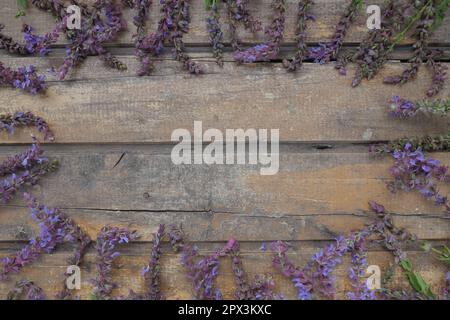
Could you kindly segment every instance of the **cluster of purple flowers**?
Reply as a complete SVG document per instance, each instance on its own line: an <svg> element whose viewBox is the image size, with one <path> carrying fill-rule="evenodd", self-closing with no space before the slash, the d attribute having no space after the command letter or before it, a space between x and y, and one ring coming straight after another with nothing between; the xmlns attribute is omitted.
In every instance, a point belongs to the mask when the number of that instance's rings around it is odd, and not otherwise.
<svg viewBox="0 0 450 320"><path fill-rule="evenodd" d="M7 296L7 300L19 300L23 295L28 300L46 300L47 298L42 289L33 282L28 280L21 280L16 283L14 289L9 292Z"/></svg>
<svg viewBox="0 0 450 320"><path fill-rule="evenodd" d="M24 39L26 44L27 51L30 53L38 53L41 55L48 55L50 52L50 46L55 43L56 43L66 24L66 19L56 24L55 29L43 36L33 34L33 28L27 24L23 26Z"/></svg>
<svg viewBox="0 0 450 320"><path fill-rule="evenodd" d="M39 236L31 239L28 245L24 247L13 256L2 259L2 270L0 274L0 280L6 280L9 274L13 273L17 273L24 267L32 263L38 259L42 253L50 253L54 251L58 245L64 242L73 242L80 241L82 244L75 255L80 260L86 247L87 237L79 230L81 230L74 222L58 209L50 208L39 204L35 198L30 194L25 193L24 197L30 207L32 219L38 223L40 230Z"/></svg>
<svg viewBox="0 0 450 320"><path fill-rule="evenodd" d="M391 101L390 109L389 112L391 116L398 118L410 118L415 116L419 114L442 116L443 117L448 115L450 111L450 99L436 100L433 101L429 100L423 100L414 102L405 99L398 96L394 96Z"/></svg>
<svg viewBox="0 0 450 320"><path fill-rule="evenodd" d="M395 162L390 171L395 180L387 185L392 192L399 190L412 191L417 189L426 199L434 199L436 205L444 207L448 216L450 213L450 204L447 197L440 194L437 184L438 181L445 182L450 182L450 178L447 167L441 164L440 160L430 159L426 157L420 148L413 150L410 144L406 144L403 150L395 150L392 154Z"/></svg>
<svg viewBox="0 0 450 320"><path fill-rule="evenodd" d="M96 0L92 7L79 4L82 8L81 13L81 30L71 30L67 28L66 20L67 18L66 6L59 0L32 0L33 5L42 10L49 11L59 20L54 29L44 36L33 35L31 27L26 26L24 30L28 50L33 53L48 54L50 45L54 43L59 37L61 33L65 33L69 41L69 44L66 49L66 56L64 61L57 71L58 78L62 80L66 77L69 71L80 63L90 55L98 55L109 67L121 70L125 70L126 66L104 48L104 43L115 40L120 32L126 28L126 22L122 16L122 5L120 1L114 0Z"/></svg>
<svg viewBox="0 0 450 320"><path fill-rule="evenodd" d="M385 77L384 82L388 84L403 84L412 80L417 76L420 67L423 61L426 61L427 65L433 72L433 83L430 89L427 90L427 95L431 97L439 93L442 88L446 78L446 67L440 63L436 62L437 58L442 56L443 52L439 50L434 50L429 48L429 41L437 24L439 24L448 8L448 1L421 1L421 8L416 15L414 19L418 21L414 35L416 42L413 47L414 49L414 54L410 61L410 67L403 71L401 75Z"/></svg>
<svg viewBox="0 0 450 320"><path fill-rule="evenodd" d="M276 58L280 50L280 46L284 35L285 21L285 13L286 7L285 0L273 0L272 4L275 14L271 25L267 28L266 33L269 38L267 42L255 46L242 51L238 51L233 54L236 61L244 63L250 63L258 61L269 61Z"/></svg>
<svg viewBox="0 0 450 320"><path fill-rule="evenodd" d="M58 165L57 161L49 161L49 159L43 156L43 152L37 139L33 137L33 144L27 151L7 159L0 164L0 177L3 177L0 181L0 201L5 204L12 200L15 194L20 190L27 185L35 185L42 176L57 169ZM18 112L13 115L4 115L0 116L0 131L6 131L12 134L17 127L25 127L32 126L36 127L39 131L44 133L47 140L54 140L53 134L44 120L29 112Z"/></svg>
<svg viewBox="0 0 450 320"><path fill-rule="evenodd" d="M352 0L346 10L344 14L341 18L336 27L335 34L329 42L320 44L319 47L311 48L310 50L309 57L313 59L318 63L323 64L330 62L332 59L336 59L344 42L345 37L350 27L354 21L358 14L359 10L364 2L365 1L359 0Z"/></svg>
<svg viewBox="0 0 450 320"><path fill-rule="evenodd" d="M354 232L348 237L341 236L336 239L335 243L328 245L313 256L308 264L304 268L296 267L286 254L291 246L287 243L280 241L272 243L271 249L274 254L273 259L273 264L275 268L281 271L283 275L291 279L298 291L298 298L302 300L310 300L316 298L324 297L329 299L334 297L336 292L334 271L342 262L345 255L350 254L352 259L348 274L354 291L346 293L350 299L365 300L371 300L378 299L377 291L372 291L360 280L364 278L367 267L367 241L380 241L368 239L375 235L380 236L386 249L392 252L398 264L407 257L401 246L416 238L404 230L396 227L391 216L383 206L374 202L370 202L371 210L377 214L377 219L372 223L367 225L360 231Z"/></svg>
<svg viewBox="0 0 450 320"><path fill-rule="evenodd" d="M44 139L47 141L54 141L54 134L50 129L46 121L42 117L37 116L30 112L17 112L13 114L6 114L0 115L0 132L6 131L10 134L14 134L16 128L21 127L34 127L40 132L44 134Z"/></svg>
<svg viewBox="0 0 450 320"><path fill-rule="evenodd" d="M131 231L125 228L105 226L101 230L97 238L96 248L97 252L96 265L97 275L96 279L92 279L91 281L94 286L93 297L94 299L105 300L110 299L112 291L117 287L112 278L112 267L115 259L121 255L117 248L118 244L125 244L138 238L136 231Z"/></svg>
<svg viewBox="0 0 450 320"><path fill-rule="evenodd" d="M291 59L287 60L288 59L283 60L283 64L285 68L289 71L294 71L298 69L302 66L304 60L308 58L309 52L306 42L307 38L307 21L315 21L316 18L309 12L314 4L312 0L304 0L298 2L297 25L296 38L297 44L296 53Z"/></svg>
<svg viewBox="0 0 450 320"><path fill-rule="evenodd" d="M4 24L0 24L0 49L3 49L10 53L14 54L23 55L28 55L29 53L26 46L21 44L16 41L12 39L12 37L6 35L1 32L4 28Z"/></svg>
<svg viewBox="0 0 450 320"><path fill-rule="evenodd" d="M45 76L38 74L36 69L32 64L28 68L25 66L21 67L16 70L6 67L0 60L0 85L8 85L12 87L17 88L32 94L44 93L47 87L45 83Z"/></svg>
<svg viewBox="0 0 450 320"><path fill-rule="evenodd" d="M223 32L221 28L220 21L219 7L215 0L213 1L210 7L211 14L207 19L207 29L210 36L210 40L212 45L214 58L219 66L223 66L223 50L224 46L223 41Z"/></svg>
<svg viewBox="0 0 450 320"><path fill-rule="evenodd" d="M225 4L227 15L228 20L231 45L235 52L241 51L241 43L237 34L237 29L240 24L242 24L246 30L249 30L254 33L262 29L261 22L258 20L253 18L250 12L249 7L249 0L222 0Z"/></svg>
<svg viewBox="0 0 450 320"><path fill-rule="evenodd" d="M137 51L142 63L138 75L148 75L151 71L153 67L152 57L160 55L163 51L165 42L169 41L174 45L173 54L175 59L181 62L190 73L197 74L202 72L200 66L188 56L185 52L183 40L183 35L188 32L190 21L189 0L160 0L161 9L163 16L159 22L157 31L142 38L137 44Z"/></svg>
<svg viewBox="0 0 450 320"><path fill-rule="evenodd" d="M153 246L149 263L147 267L143 271L143 276L145 277L147 284L147 289L146 298L150 300L161 300L165 298L161 292L161 267L160 262L162 254L161 244L166 234L165 231L165 225L161 224L158 229L157 233L153 237Z"/></svg>

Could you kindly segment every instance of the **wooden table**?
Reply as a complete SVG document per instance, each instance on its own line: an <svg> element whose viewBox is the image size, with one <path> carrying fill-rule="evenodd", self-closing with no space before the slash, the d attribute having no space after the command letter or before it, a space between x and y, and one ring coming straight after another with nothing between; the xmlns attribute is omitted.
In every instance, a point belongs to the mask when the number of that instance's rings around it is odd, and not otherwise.
<svg viewBox="0 0 450 320"><path fill-rule="evenodd" d="M218 67L211 57L205 24L206 12L202 0L192 0L192 29L185 37L189 52L204 66L205 75L189 76L178 62L171 60L170 52L159 59L151 76L138 78L135 74L139 64L133 53L131 36L134 32L131 10L125 11L130 28L111 48L128 66L128 71L120 72L106 68L98 58L92 56L65 81L50 80L47 96L34 97L6 87L0 90L0 112L31 111L47 119L58 140L45 146L48 156L61 160L61 168L32 190L47 205L61 207L94 238L103 225L123 226L138 230L142 236L139 241L124 247L113 276L122 287L116 293L127 293L129 288L142 292L144 283L140 275L149 258L152 236L160 223L182 224L189 240L195 242L203 253L210 253L233 235L241 242L243 261L250 276L259 273L274 273L279 290L289 298L297 296L293 284L272 268L270 252L260 251L261 242L288 240L293 244L291 259L303 266L313 254L339 234L347 234L372 220L373 216L365 211L369 200L376 200L395 213L396 223L434 244L449 242L449 220L444 220L442 211L416 193L391 194L388 190L390 159L372 159L367 152L370 142L417 135L447 133L449 122L443 119L400 121L391 119L386 112L389 98L396 94L413 99L422 99L431 79L424 66L417 80L401 87L382 85L382 77L402 71L410 51L410 40L397 50L379 76L355 89L351 88L353 66L346 77L339 75L332 65L306 63L298 73L287 73L279 62L238 66L227 52L223 69ZM179 128L193 129L193 121L203 121L203 128L255 128L280 129L280 172L273 176L261 176L254 166L234 165L173 165L170 159L172 130ZM22 200L0 208L0 257L10 255L20 248L38 230ZM10 281L0 284L0 297L5 297L15 280L26 278L35 281L51 297L60 289L71 246L62 246L53 254L44 256ZM31 8L26 17L15 19L15 0L3 0L0 21L6 25L5 32L21 40L21 23L29 23L41 34L51 30L55 19L49 14ZM330 38L347 0L317 0L314 12L319 20L311 28L308 41L314 43ZM167 248L163 261L163 289L168 298L190 298L192 294L178 257ZM445 267L414 246L409 249L410 258L437 292L444 283ZM18 57L0 53L0 60L9 66L34 65L43 71L62 62L64 50L62 41L49 57ZM1 135L0 158L22 151L31 142L28 129L13 136ZM294 44L296 0L288 0L287 27L283 55L288 56ZM88 281L95 276L95 250L91 248L82 269L82 297L88 297L91 287ZM218 283L226 298L231 298L235 287L229 259L224 259ZM362 13L346 39L346 47L356 45L366 34L365 17ZM433 44L447 50L450 46L450 18L433 37ZM270 0L252 0L252 11L266 23L271 19ZM392 257L388 253L377 247L370 250L369 263L380 265L384 271ZM348 265L348 260L337 270L339 298L351 287L346 278ZM257 43L265 38L262 33L255 36L242 32L245 43ZM151 30L155 30L159 12L156 0L151 15ZM405 277L399 271L393 280L395 286L407 288ZM449 154L432 154L445 163L450 164ZM449 97L450 87L447 83L440 97ZM441 187L444 193L450 191L449 185Z"/></svg>

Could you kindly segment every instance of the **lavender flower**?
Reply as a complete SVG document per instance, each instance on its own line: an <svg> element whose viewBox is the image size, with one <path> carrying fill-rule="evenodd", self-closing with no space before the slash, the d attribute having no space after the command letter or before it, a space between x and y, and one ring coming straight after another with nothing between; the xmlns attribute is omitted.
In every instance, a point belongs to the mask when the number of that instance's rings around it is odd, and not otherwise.
<svg viewBox="0 0 450 320"><path fill-rule="evenodd" d="M400 190L411 191L416 190L420 192L425 198L429 199L433 198L437 206L444 206L448 215L450 212L450 205L446 196L441 195L437 186L437 181L449 182L450 180L448 172L448 168L441 164L440 161L433 159L427 159L420 148L413 151L410 144L406 144L404 149L394 151L392 155L396 163L391 167L390 171L395 180L388 184L388 188L393 192Z"/></svg>
<svg viewBox="0 0 450 320"><path fill-rule="evenodd" d="M5 35L1 32L4 28L4 24L0 24L0 49L3 49L10 53L15 54L22 55L26 55L30 54L30 53L27 48L23 45L15 41L10 37Z"/></svg>
<svg viewBox="0 0 450 320"><path fill-rule="evenodd" d="M41 288L37 286L34 282L27 280L21 280L16 283L14 289L9 292L8 291L7 300L19 300L23 296L25 296L27 300L47 300L46 296Z"/></svg>
<svg viewBox="0 0 450 320"><path fill-rule="evenodd" d="M6 280L10 273L18 273L24 267L32 263L38 259L42 253L50 253L54 251L58 245L66 241L71 242L80 241L80 236L81 232L79 227L74 222L58 209L53 209L39 204L32 195L25 193L24 197L27 202L30 209L33 220L39 224L40 232L39 236L30 240L29 244L23 248L12 257L7 257L2 260L3 267L0 276L0 280ZM80 261L86 246L82 244L75 255ZM87 241L85 235L82 240L85 244Z"/></svg>
<svg viewBox="0 0 450 320"><path fill-rule="evenodd" d="M135 5L136 14L133 19L137 31L134 37L136 52L136 56L140 57L141 63L141 69L138 74L143 75L148 74L152 68L150 57L148 55L142 48L142 42L146 35L146 26L152 2L151 0L136 0Z"/></svg>
<svg viewBox="0 0 450 320"><path fill-rule="evenodd" d="M256 275L253 282L249 283L240 255L240 247L238 242L233 237L228 244L229 249L230 247L229 254L232 259L232 267L235 278L235 281L237 285L237 290L235 294L236 299L241 300L276 300L283 299L281 295L275 293L275 283L273 278L269 275Z"/></svg>
<svg viewBox="0 0 450 320"><path fill-rule="evenodd" d="M216 0L212 0L210 8L211 14L210 12L210 17L207 18L207 29L209 33L211 42L213 49L213 54L217 64L220 66L223 66L223 50L224 46L223 41L223 34L220 23L220 16L218 6Z"/></svg>
<svg viewBox="0 0 450 320"><path fill-rule="evenodd" d="M46 161L41 164L37 165L30 169L25 171L21 174L17 174L13 173L8 177L0 181L0 201L4 204L8 203L12 199L16 192L28 185L36 185L41 177L51 172L55 171L58 167L58 162L56 161L48 162L50 161Z"/></svg>
<svg viewBox="0 0 450 320"><path fill-rule="evenodd" d="M130 231L127 229L107 226L102 228L97 238L97 242L96 246L97 254L96 263L97 277L91 281L94 285L93 298L97 299L106 300L111 298L111 293L117 286L112 279L112 265L115 259L120 256L120 252L116 249L117 245L127 243L138 238L136 231Z"/></svg>
<svg viewBox="0 0 450 320"><path fill-rule="evenodd" d="M384 82L388 84L403 84L410 81L416 77L423 60L427 59L427 65L434 70L433 87L426 92L430 96L436 95L442 88L446 76L445 69L442 65L435 62L436 57L440 56L442 54L437 51L431 51L428 47L429 40L431 37L433 29L438 19L443 19L445 12L448 8L448 1L441 1L441 3L445 3L444 12L437 12L438 3L435 1L429 1L417 15L418 24L414 35L416 42L414 45L414 54L410 61L410 67L404 71L401 75L385 77Z"/></svg>
<svg viewBox="0 0 450 320"><path fill-rule="evenodd" d="M48 141L54 141L54 134L50 129L46 121L42 117L37 116L30 112L17 112L13 115L9 114L0 115L0 131L6 131L11 134L14 134L15 129L18 127L29 127L33 126L37 128L39 132L45 133L44 139Z"/></svg>
<svg viewBox="0 0 450 320"><path fill-rule="evenodd" d="M27 51L30 53L38 53L41 55L48 55L50 52L50 46L56 42L63 31L66 24L66 19L56 24L55 29L43 36L33 34L33 30L31 26L27 25L23 26L24 37L26 44Z"/></svg>
<svg viewBox="0 0 450 320"><path fill-rule="evenodd" d="M297 25L297 29L296 36L297 46L295 55L289 60L285 59L283 60L283 64L285 68L289 71L294 71L298 69L302 66L304 60L308 58L308 49L306 44L307 36L307 22L310 20L315 22L315 18L310 12L311 8L314 4L312 0L303 0L298 2Z"/></svg>
<svg viewBox="0 0 450 320"><path fill-rule="evenodd" d="M319 44L319 47L311 48L309 54L310 58L314 59L316 63L324 64L329 62L333 59L336 59L344 42L344 40L348 30L355 19L361 6L363 5L364 1L360 0L352 0L346 10L344 14L338 23L335 33L332 39L328 42Z"/></svg>
<svg viewBox="0 0 450 320"><path fill-rule="evenodd" d="M185 53L183 40L183 34L187 33L189 28L190 18L189 0L178 0L175 12L174 26L173 31L171 35L171 41L175 47L172 51L174 58L182 63L187 71L192 74L198 74L203 73L203 71L199 64L190 58L190 56Z"/></svg>
<svg viewBox="0 0 450 320"><path fill-rule="evenodd" d="M391 141L387 144L381 145L373 145L369 148L371 153L381 155L386 154L390 154L396 150L400 150L405 148L406 144L411 144L411 150L415 150L419 148L426 152L446 152L450 151L450 132L446 135L432 136L417 137L398 139L400 140Z"/></svg>
<svg viewBox="0 0 450 320"><path fill-rule="evenodd" d="M38 141L34 139L34 143L32 144L31 148L24 152L13 157L10 157L6 160L0 164L0 176L4 176L8 174L12 174L20 170L28 170L35 166L43 163L49 160L42 156L43 152Z"/></svg>
<svg viewBox="0 0 450 320"><path fill-rule="evenodd" d="M394 96L391 102L390 109L390 115L397 118L410 118L415 116L420 113L427 115L447 116L450 111L450 99L444 100L433 100L435 101L424 100L413 102L402 98L398 96Z"/></svg>
<svg viewBox="0 0 450 320"><path fill-rule="evenodd" d="M161 243L165 235L165 226L161 224L157 232L153 237L153 246L150 260L148 266L144 269L143 274L145 278L148 289L146 294L146 298L150 300L162 300L165 298L161 292L161 270L160 261L162 254L161 247Z"/></svg>
<svg viewBox="0 0 450 320"><path fill-rule="evenodd" d="M283 275L290 278L294 284L297 289L298 293L297 297L301 300L312 300L313 297L312 294L313 289L312 280L309 274L308 274L303 270L293 264L287 256L287 252L290 247L286 242L278 241L271 244L271 249L274 253L273 262L274 267L282 272Z"/></svg>
<svg viewBox="0 0 450 320"><path fill-rule="evenodd" d="M38 93L44 93L47 87L45 83L45 76L41 75L38 75L35 67L31 65L28 68L24 66L16 70L14 70L8 67L4 66L2 62L0 62L0 85L8 85L15 88L21 89L34 95Z"/></svg>
<svg viewBox="0 0 450 320"><path fill-rule="evenodd" d="M436 61L437 58L443 56L443 52L440 50L428 50L426 57L427 63L427 67L431 70L433 75L432 79L432 83L430 87L427 91L427 96L432 97L438 94L442 90L447 79L447 66L441 63Z"/></svg>
<svg viewBox="0 0 450 320"><path fill-rule="evenodd" d="M280 50L280 46L284 35L285 13L285 0L273 0L272 7L275 13L271 26L267 28L266 33L269 38L267 42L255 46L243 51L238 51L234 53L235 60L242 63L250 63L260 61L269 61L276 58Z"/></svg>
<svg viewBox="0 0 450 320"><path fill-rule="evenodd" d="M241 51L241 46L240 41L237 35L237 29L239 24L244 24L245 29L249 30L254 33L261 30L261 22L253 18L248 8L249 4L249 0L223 0L226 6L231 42L231 46L235 52Z"/></svg>
<svg viewBox="0 0 450 320"><path fill-rule="evenodd" d="M62 29L65 24L66 14L66 7L60 0L32 0L33 5L42 10L49 11L58 19L58 24L48 36L38 37L27 35L30 45L33 49L36 43L38 47L47 47L41 43L51 43L56 38L58 33L64 31L70 42L66 49L66 56L64 62L58 69L57 73L60 80L62 80L66 77L70 70L85 60L88 56L93 55L99 56L108 66L119 70L125 70L127 66L114 57L104 48L104 43L112 41L116 39L120 32L126 28L126 23L122 16L122 4L116 0L96 0L92 8L78 3L81 8L82 17L81 22L81 30L69 30L66 28ZM47 53L46 48L43 53Z"/></svg>

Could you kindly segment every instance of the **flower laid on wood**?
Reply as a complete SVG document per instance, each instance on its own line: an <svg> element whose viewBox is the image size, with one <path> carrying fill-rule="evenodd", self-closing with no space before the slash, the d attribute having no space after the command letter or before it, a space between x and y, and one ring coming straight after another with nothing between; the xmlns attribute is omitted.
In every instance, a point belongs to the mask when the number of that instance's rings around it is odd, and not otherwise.
<svg viewBox="0 0 450 320"><path fill-rule="evenodd" d="M309 52L306 42L307 38L307 21L315 21L316 18L310 13L311 9L314 4L312 0L303 0L298 3L297 21L296 40L296 53L292 58L283 60L283 64L285 68L289 71L294 71L298 69L302 66L304 60L308 58Z"/></svg>
<svg viewBox="0 0 450 320"><path fill-rule="evenodd" d="M160 3L163 16L159 22L157 31L142 38L137 44L137 51L142 63L138 75L148 75L151 71L153 67L152 57L160 55L163 51L165 42L169 41L173 44L174 48L172 52L175 59L181 62L188 71L193 74L200 74L202 70L198 63L191 59L189 55L185 51L183 40L183 35L188 32L190 23L189 0L161 0Z"/></svg>
<svg viewBox="0 0 450 320"><path fill-rule="evenodd" d="M450 99L440 100L422 100L414 102L402 98L398 96L394 96L391 101L391 104L389 110L389 114L394 117L399 118L411 118L420 114L445 117L449 115L450 109Z"/></svg>
<svg viewBox="0 0 450 320"><path fill-rule="evenodd" d="M10 37L6 35L5 35L1 32L4 28L4 24L0 24L0 49L3 49L10 53L20 55L26 55L30 54L30 53L27 48L27 47L15 41Z"/></svg>
<svg viewBox="0 0 450 320"><path fill-rule="evenodd" d="M94 55L99 56L109 67L121 70L126 70L126 65L119 61L115 56L111 55L104 46L105 42L110 42L116 39L120 33L125 29L127 25L122 15L122 3L116 0L96 0L92 7L84 5L78 4L81 8L81 29L68 29L66 24L67 14L65 4L59 0L32 0L32 4L36 7L42 10L51 12L58 20L54 29L49 33L43 36L36 36L31 33L31 28L27 26L25 29L25 39L27 42L27 47L33 51L39 51L40 55L49 53L49 46L56 41L61 33L65 33L69 42L66 48L66 56L64 61L57 71L57 75L60 80L65 79L70 70L77 66L89 56Z"/></svg>
<svg viewBox="0 0 450 320"><path fill-rule="evenodd" d="M27 68L26 66L21 67L16 70L6 67L0 60L0 85L7 85L11 87L20 89L34 95L39 93L43 93L47 89L47 85L45 83L45 76L37 74L36 68L32 65Z"/></svg>
<svg viewBox="0 0 450 320"><path fill-rule="evenodd" d="M309 300L322 297L333 298L336 292L334 271L342 262L344 256L350 253L352 258L349 270L349 277L354 291L346 293L350 299L378 299L377 292L369 290L361 280L364 276L367 264L367 245L369 241L378 242L377 238L370 239L374 236L379 236L384 247L393 253L397 264L406 259L406 254L402 248L407 242L415 240L414 236L402 229L397 228L393 222L392 217L383 206L374 202L370 202L371 210L377 214L377 219L360 231L354 232L348 237L339 236L335 243L326 247L314 255L308 264L304 268L296 267L287 255L290 246L285 242L279 241L272 244L273 260L274 267L291 279L298 291L298 298L302 300Z"/></svg>
<svg viewBox="0 0 450 320"><path fill-rule="evenodd" d="M263 43L242 51L235 52L233 56L236 61L244 63L250 63L260 61L269 61L276 58L280 50L281 41L283 40L285 25L285 15L286 5L285 0L273 0L272 7L275 13L271 25L267 28L266 33L268 40Z"/></svg>
<svg viewBox="0 0 450 320"><path fill-rule="evenodd" d="M417 42L413 46L414 50L414 54L410 61L410 67L404 71L401 75L385 77L384 82L388 84L403 84L408 82L415 78L423 61L427 61L427 65L433 70L433 85L427 92L427 96L433 96L439 93L443 86L446 76L446 67L435 61L438 57L442 56L443 52L429 49L429 42L434 30L438 29L444 18L446 12L450 4L450 0L443 0L439 1L428 1L418 13L416 17L418 24L413 35Z"/></svg>
<svg viewBox="0 0 450 320"><path fill-rule="evenodd" d="M337 59L344 42L347 32L357 16L364 2L363 0L351 0L351 2L347 8L346 8L345 12L339 21L334 34L332 38L329 42L319 44L319 47L311 48L310 51L309 57L313 59L318 63L323 64L327 63L334 59Z"/></svg>
<svg viewBox="0 0 450 320"><path fill-rule="evenodd" d="M16 283L14 289L9 292L7 296L7 300L19 300L23 295L28 300L46 300L47 298L42 289L33 282L28 280L21 280Z"/></svg>
<svg viewBox="0 0 450 320"><path fill-rule="evenodd" d="M216 61L219 66L223 66L223 51L224 47L223 40L223 34L221 26L220 21L219 5L218 4L219 0L206 0L206 6L210 11L210 15L207 19L207 29L210 36L210 40L213 50L213 55Z"/></svg>
<svg viewBox="0 0 450 320"><path fill-rule="evenodd" d="M237 52L242 50L241 46L241 42L237 34L238 26L242 24L246 30L248 30L254 33L259 31L262 29L261 22L253 17L250 12L249 7L249 0L222 0L225 4L228 20L229 29L231 41L231 45L234 51Z"/></svg>
<svg viewBox="0 0 450 320"><path fill-rule="evenodd" d="M13 256L2 259L2 270L0 274L0 280L6 280L10 273L18 273L24 267L34 262L44 253L50 253L54 251L57 246L65 242L78 242L80 243L74 255L75 257L74 262L80 261L90 240L75 223L75 222L58 209L50 208L39 204L35 198L30 194L25 193L24 198L27 202L30 209L33 220L39 224L40 230L39 236L30 240L29 244L24 247Z"/></svg>
<svg viewBox="0 0 450 320"><path fill-rule="evenodd" d="M429 136L419 137L405 138L393 141L388 142L387 144L375 145L370 146L370 150L369 151L373 154L383 155L384 154L390 154L396 150L400 150L404 149L407 144L410 144L412 150L420 149L425 152L446 152L450 151L450 131L447 135Z"/></svg>
<svg viewBox="0 0 450 320"><path fill-rule="evenodd" d="M8 158L0 164L0 176L4 177L0 182L0 201L5 204L12 200L17 191L22 190L25 186L37 184L41 177L50 172L55 171L58 167L58 161L49 161L49 159L43 156L43 151L40 146L38 141L33 136L33 144L30 149L13 157ZM28 127L33 126L45 134L45 138L50 141L54 140L54 136L47 124L42 118L36 116L30 112L18 112L13 115L0 115L0 131L6 131L12 134L17 127Z"/></svg>
<svg viewBox="0 0 450 320"><path fill-rule="evenodd" d="M435 205L445 207L447 215L450 215L450 204L447 197L442 195L438 189L437 182L450 182L450 178L447 167L441 164L440 160L430 159L426 157L420 148L413 150L411 144L407 143L403 149L396 150L391 153L395 161L394 166L391 167L390 171L395 181L388 183L388 188L393 192L400 190L410 191L417 190L427 199L434 199Z"/></svg>
<svg viewBox="0 0 450 320"><path fill-rule="evenodd" d="M117 248L118 244L125 244L138 238L136 231L131 231L125 228L121 228L107 226L102 228L97 238L96 248L97 254L96 262L97 278L90 280L94 286L94 290L92 294L92 299L107 300L111 299L111 296L113 289L117 288L117 284L112 280L112 267L115 259L121 255Z"/></svg>
<svg viewBox="0 0 450 320"><path fill-rule="evenodd" d="M158 229L157 233L153 237L153 246L150 259L149 264L143 271L143 276L145 277L147 286L147 292L145 298L149 300L163 300L164 297L161 291L161 261L162 251L161 247L163 239L166 235L165 230L165 225L161 224Z"/></svg>
<svg viewBox="0 0 450 320"><path fill-rule="evenodd" d="M44 134L44 139L47 141L54 141L54 134L50 129L46 121L42 117L37 116L30 112L17 112L13 114L4 114L0 115L0 132L6 131L10 134L14 134L16 128L21 127L34 127L40 132Z"/></svg>

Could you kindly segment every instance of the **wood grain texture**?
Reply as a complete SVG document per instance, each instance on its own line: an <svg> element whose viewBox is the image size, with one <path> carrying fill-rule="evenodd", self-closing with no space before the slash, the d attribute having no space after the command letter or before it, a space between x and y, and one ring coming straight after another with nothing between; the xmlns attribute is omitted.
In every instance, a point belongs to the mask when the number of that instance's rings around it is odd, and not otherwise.
<svg viewBox="0 0 450 320"><path fill-rule="evenodd" d="M399 95L412 99L422 99L431 81L426 69L421 72L418 79L401 87L382 85L380 80L385 76L402 72L404 65L397 63L390 63L375 80L368 82L357 88L351 88L352 76L343 77L338 74L332 65L323 66L307 63L301 72L292 74L285 71L280 64L259 64L251 66L238 66L234 63L226 63L222 70L212 62L205 62L206 75L197 76L187 75L176 61L164 61L159 64L153 76L140 78L133 75L136 64L134 57L121 57L131 66L130 71L124 74L105 69L96 58L89 59L74 77L73 81L51 82L46 96L35 96L25 95L19 91L5 88L0 91L0 111L13 113L18 110L29 110L45 118L54 130L59 143L169 143L174 129L183 128L193 131L193 121L203 121L203 129L214 128L224 131L228 128L280 129L280 139L285 142L328 141L366 142L380 140L387 140L416 135L446 133L450 127L447 118L431 118L424 122L422 118L406 121L393 120L387 113L388 103L392 96ZM12 137L2 133L0 139L5 143L22 143L30 140L28 130ZM447 97L450 92L448 82L442 92L440 97ZM8 61L13 65L21 65L21 59L14 58ZM46 61L37 60L42 70L49 66Z"/></svg>
<svg viewBox="0 0 450 320"><path fill-rule="evenodd" d="M17 11L17 6L15 0L3 0L0 16L0 21L6 25L5 32L18 39L23 39L21 31L23 22L33 26L39 34L49 32L53 28L55 21L51 14L30 7L28 15L18 19L14 18ZM333 35L336 25L349 2L345 0L316 0L312 11L318 18L317 23L310 23L310 31L308 35L308 42L314 42L325 41ZM191 0L191 23L189 33L185 35L185 43L194 45L210 43L206 27L206 19L209 13L204 9L204 0ZM298 0L287 0L286 21L285 43L295 43L295 28ZM251 0L251 12L266 26L271 21L272 13L270 6L272 0ZM363 10L346 37L345 42L350 43L359 42L364 38L368 30L366 24L366 16ZM132 45L132 36L136 30L132 22L134 13L130 10L125 10L125 18L128 22L128 30L121 35L118 42L122 45L128 46ZM432 38L433 43L450 43L450 20L448 16L443 25ZM155 1L152 6L149 24L149 31L155 31L160 18L159 3ZM239 34L243 42L252 43L260 42L265 39L263 31L255 35L239 29ZM229 42L227 23L223 28L225 35L225 41ZM382 4L383 0L373 0L371 4ZM226 21L226 16L222 15L222 21ZM85 0L86 3L92 3L92 0Z"/></svg>
<svg viewBox="0 0 450 320"><path fill-rule="evenodd" d="M181 225L192 241L201 242L226 241L232 236L241 241L268 241L283 240L290 241L331 240L342 234L348 234L352 231L362 229L365 225L375 220L375 216L369 213L349 214L345 215L319 214L308 216L283 216L279 217L211 212L178 212L124 211L73 209L65 209L64 213L73 218L94 240L102 227L107 225L124 227L137 230L141 236L138 241L151 241L160 224L172 224ZM32 219L29 210L24 208L2 208L0 216L0 241L10 242L28 239L38 234L39 228ZM395 224L413 233L420 239L445 241L450 237L449 224L439 217L433 216L416 216L400 215L394 217Z"/></svg>
<svg viewBox="0 0 450 320"><path fill-rule="evenodd" d="M52 254L43 256L34 264L25 268L20 276L14 275L10 281L0 283L0 298L4 298L8 291L12 289L15 280L27 278L34 281L43 288L51 299L62 287L63 275L67 267L67 260L72 252L61 249ZM114 292L115 295L127 295L130 288L139 293L145 291L145 283L140 275L143 268L147 265L152 244L131 244L121 248L122 255L114 265L113 274L114 279L121 287ZM256 245L242 243L242 259L250 279L253 279L255 275L265 273L273 274L277 285L277 290L285 295L289 299L295 299L296 295L295 288L292 283L273 268L271 262L272 257L270 253L261 252ZM186 277L178 255L170 253L170 249L166 247L162 262L162 288L168 299L187 299L192 298L192 288ZM415 251L411 251L407 254L413 262L415 267L432 286L435 292L442 292L446 269L443 264L432 260L429 255ZM77 293L87 300L92 289L89 280L95 277L95 252L92 248L86 256L82 268L82 290ZM226 299L234 298L235 285L231 267L230 259L223 259L217 284L221 288ZM299 266L304 266L315 252L319 250L324 244L310 245L298 242L288 256ZM347 291L352 290L346 274L350 263L347 256L343 264L336 269L337 282L336 283L338 298L344 298ZM368 258L369 263L379 265L385 272L392 259L390 253L378 251L370 251ZM397 270L390 286L394 288L409 288L404 274ZM16 245L2 244L0 251L0 258L12 254L20 247ZM211 254L215 248L219 248L222 244L207 244L203 243L199 245L201 254Z"/></svg>
<svg viewBox="0 0 450 320"><path fill-rule="evenodd" d="M366 151L366 147L343 147L330 151L304 150L288 145L280 148L280 172L273 176L261 176L257 165L174 165L170 158L171 146L146 145L142 146L61 146L49 145L46 152L49 157L60 161L62 169L48 177L33 192L47 204L64 208L107 209L105 210L207 212L230 213L275 217L329 214L352 214L367 209L368 200L375 200L388 205L388 209L399 214L442 216L442 209L423 199L419 194L402 192L393 195L386 189L386 182L391 179L388 169L393 162L389 159L372 159ZM2 159L23 149L18 147L0 148ZM449 154L432 154L446 164L450 164ZM449 186L444 184L441 188L442 194L448 194ZM448 228L449 220L443 219L442 225Z"/></svg>

